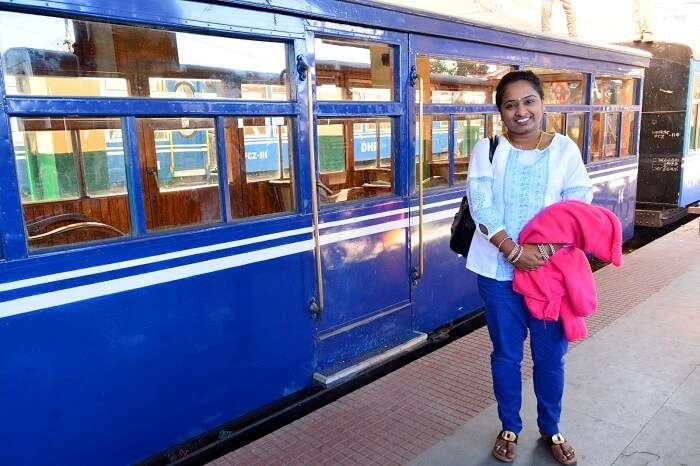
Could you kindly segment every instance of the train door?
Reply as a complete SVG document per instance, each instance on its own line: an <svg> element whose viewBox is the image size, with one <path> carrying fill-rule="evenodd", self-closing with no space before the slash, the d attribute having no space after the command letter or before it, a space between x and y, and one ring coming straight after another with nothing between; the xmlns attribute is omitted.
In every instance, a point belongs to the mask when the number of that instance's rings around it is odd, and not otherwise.
<svg viewBox="0 0 700 466"><path fill-rule="evenodd" d="M426 339L413 331L410 297L410 272L407 240L408 208L405 193L407 170L399 152L406 123L402 105L406 82L399 77L406 74L405 35L345 26L339 28L324 22L323 27L311 25L308 42L313 45L314 73L306 86L316 99L310 109L314 144L311 151L313 211L318 240L316 247L318 302L313 304L318 310L317 381L332 384L366 366L369 359L375 361Z"/></svg>
<svg viewBox="0 0 700 466"><path fill-rule="evenodd" d="M466 189L466 179L471 151L478 140L499 132L500 123L492 101L495 87L500 76L511 70L510 66L497 63L500 51L496 47L411 35L409 48L412 86L407 92L411 122L411 153L415 158L411 181L410 210L410 231L412 282L411 294L416 330L431 331L471 314L482 305L476 288L475 275L465 270L465 259L449 250L449 239L451 223Z"/></svg>

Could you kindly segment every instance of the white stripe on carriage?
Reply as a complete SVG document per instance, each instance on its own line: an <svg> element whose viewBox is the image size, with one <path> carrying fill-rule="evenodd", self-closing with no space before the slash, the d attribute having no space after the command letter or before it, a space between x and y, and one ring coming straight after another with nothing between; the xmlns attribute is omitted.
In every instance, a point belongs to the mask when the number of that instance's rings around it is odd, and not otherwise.
<svg viewBox="0 0 700 466"><path fill-rule="evenodd" d="M183 250L163 254L107 264L82 269L78 269L3 283L0 283L0 292L14 290L36 285L49 283L134 267L200 254L238 247L240 246L312 232L311 226L297 229L279 232L261 236ZM402 213L407 213L409 209L403 208L359 217L321 224L321 229L364 221ZM428 204L425 208L431 208L458 202L459 198Z"/></svg>
<svg viewBox="0 0 700 466"><path fill-rule="evenodd" d="M311 250L313 246L313 240L306 240L297 242L239 254L194 263L151 272L144 273L45 293L11 300L0 304L0 318L26 313L42 309L59 306L89 299L137 289L233 268L248 264L299 253Z"/></svg>
<svg viewBox="0 0 700 466"><path fill-rule="evenodd" d="M6 283L0 284L0 292L19 289L31 286L86 276L144 265L247 245L312 232L311 226L297 229L222 243L183 250L152 256L97 266L24 279ZM384 232L409 226L409 218L397 220L359 228L332 233L328 233L321 236L321 243L325 245L345 240ZM327 228L360 222L408 212L408 208L404 208L321 224L319 228ZM436 212L424 214L424 224L451 218L454 214L454 209L446 209ZM629 175L637 174L635 169L630 171L597 178L592 181L595 184ZM460 202L462 198L454 198L425 205L427 209L453 204ZM412 218L418 215L415 208L410 210ZM193 263L195 264L206 263L208 261ZM171 269L162 269L166 272Z"/></svg>
<svg viewBox="0 0 700 466"><path fill-rule="evenodd" d="M243 246L276 239L313 232L311 226L297 229L290 230L254 237L222 243L176 251L168 253L97 266L82 269L78 269L4 283L0 284L0 292L18 289L36 285L43 284L123 269L160 262L190 256Z"/></svg>
<svg viewBox="0 0 700 466"><path fill-rule="evenodd" d="M306 240L287 244L193 263L104 281L15 299L0 303L0 318L21 314L80 301L179 280L259 262L313 250L313 240ZM321 243L325 245L340 241L408 227L408 218L370 226L328 234L321 237ZM425 224L452 217L454 212L446 210L424 215Z"/></svg>
<svg viewBox="0 0 700 466"><path fill-rule="evenodd" d="M611 172L615 171L619 171L626 170L634 168L635 170L639 167L637 162L633 163L600 170L589 172L589 176L593 177L599 174Z"/></svg>
<svg viewBox="0 0 700 466"><path fill-rule="evenodd" d="M619 179L632 176L636 177L638 172L635 168L634 170L630 170L623 172L615 173L607 175L601 177L591 178L592 184L599 184L607 181Z"/></svg>
<svg viewBox="0 0 700 466"><path fill-rule="evenodd" d="M409 208L402 208L383 212L345 219L320 224L318 228L322 229L351 224L394 215L405 214L409 212ZM435 202L425 205L424 209L431 209L461 202L461 196L460 198L456 198ZM412 217L413 216L417 215L418 206L414 206L411 210ZM453 213L454 215L454 211L449 211Z"/></svg>

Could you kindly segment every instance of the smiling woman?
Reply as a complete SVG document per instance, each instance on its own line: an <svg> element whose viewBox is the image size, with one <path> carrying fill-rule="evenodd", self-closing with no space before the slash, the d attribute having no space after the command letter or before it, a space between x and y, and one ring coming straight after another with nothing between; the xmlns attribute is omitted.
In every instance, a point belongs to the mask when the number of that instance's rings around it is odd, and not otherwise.
<svg viewBox="0 0 700 466"><path fill-rule="evenodd" d="M479 233L473 237L467 260L467 267L478 275L479 292L485 304L487 325L494 349L492 357L492 375L502 429L491 452L501 461L513 461L518 434L523 427L520 416L521 394L521 367L524 340L529 330L534 364L535 393L538 400L538 426L543 436L558 440L551 453L562 464L570 465L576 462L574 450L558 431L564 380L564 356L568 347L560 322L533 319L526 307L522 297L513 291L512 282L515 269L523 271L533 271L543 266L559 245L517 244L522 228L544 207L566 199L575 199L590 203L592 199L592 186L576 144L566 136L546 133L541 130L544 113L544 93L539 77L530 71L515 71L505 75L496 88L496 101L503 123L507 129L492 157L488 154L489 142L483 138L475 149L468 175L468 191L470 207Z"/></svg>

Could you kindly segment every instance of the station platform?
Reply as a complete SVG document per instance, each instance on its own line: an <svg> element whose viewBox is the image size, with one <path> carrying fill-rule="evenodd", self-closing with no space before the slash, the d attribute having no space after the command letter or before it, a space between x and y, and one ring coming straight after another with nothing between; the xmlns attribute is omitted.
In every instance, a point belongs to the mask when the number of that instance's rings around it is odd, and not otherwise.
<svg viewBox="0 0 700 466"><path fill-rule="evenodd" d="M569 347L562 430L576 448L580 465L700 465L700 261L700 238L697 219L625 256L623 267L606 266L595 273L599 295L599 311L588 320L590 338ZM502 465L489 454L500 427L492 392L489 364L490 342L485 328L481 328L351 393L278 430L208 464L213 466L244 465ZM519 441L516 465L555 465L547 447L537 441L536 410L531 381L531 361L523 362L524 390L522 415L525 425Z"/></svg>

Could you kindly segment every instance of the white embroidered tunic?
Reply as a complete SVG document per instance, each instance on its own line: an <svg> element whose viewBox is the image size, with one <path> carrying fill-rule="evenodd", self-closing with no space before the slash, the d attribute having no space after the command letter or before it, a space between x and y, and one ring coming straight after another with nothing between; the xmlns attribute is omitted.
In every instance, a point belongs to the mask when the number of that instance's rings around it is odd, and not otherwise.
<svg viewBox="0 0 700 466"><path fill-rule="evenodd" d="M471 213L477 226L468 254L467 268L477 274L501 281L512 280L514 268L489 240L495 234L504 229L516 242L523 227L543 208L559 201L575 199L590 203L592 199L592 185L582 160L578 146L569 138L556 133L549 146L541 150L521 150L513 147L505 137L499 137L499 144L494 154L493 163L489 162L489 141L486 137L476 144L469 164L467 188Z"/></svg>

